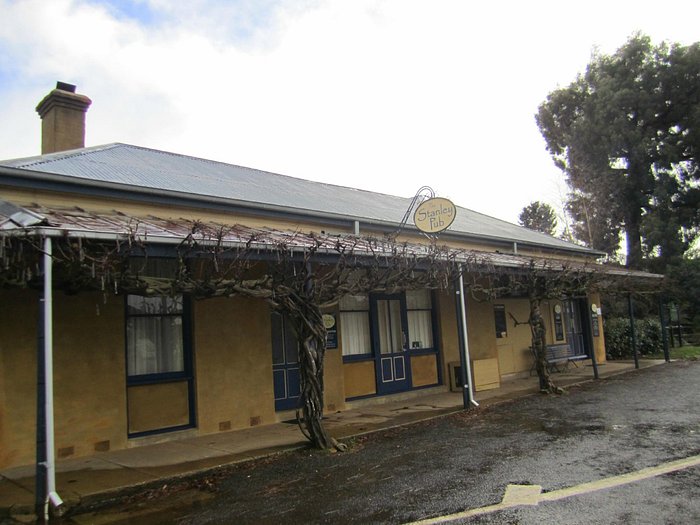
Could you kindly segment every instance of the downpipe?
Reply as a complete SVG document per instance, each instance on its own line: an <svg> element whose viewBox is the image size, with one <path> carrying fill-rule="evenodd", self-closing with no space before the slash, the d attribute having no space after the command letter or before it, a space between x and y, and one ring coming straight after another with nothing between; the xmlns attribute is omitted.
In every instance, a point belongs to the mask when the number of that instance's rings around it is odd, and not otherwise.
<svg viewBox="0 0 700 525"><path fill-rule="evenodd" d="M55 441L54 431L53 362L53 305L52 282L52 242L50 237L46 237L44 241L44 253L43 257L44 277L43 329L44 333L44 371L45 375L44 388L45 448L45 461L40 464L43 468L45 473L45 498L43 508L43 521L48 523L50 515L59 516L63 513L63 501L56 491L55 480L55 457L54 453Z"/></svg>
<svg viewBox="0 0 700 525"><path fill-rule="evenodd" d="M462 326L464 345L466 376L466 380L463 387L467 389L469 402L477 408L480 404L475 400L472 385L472 377L470 359L468 340L467 322L466 315L466 303L464 291L463 272L463 267L460 265L459 278L459 287L461 306L460 311Z"/></svg>

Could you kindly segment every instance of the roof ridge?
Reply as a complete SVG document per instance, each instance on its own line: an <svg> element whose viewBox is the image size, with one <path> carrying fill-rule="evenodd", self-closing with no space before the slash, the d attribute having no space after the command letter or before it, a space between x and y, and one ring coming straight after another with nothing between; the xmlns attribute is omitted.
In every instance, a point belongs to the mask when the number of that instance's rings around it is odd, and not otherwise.
<svg viewBox="0 0 700 525"><path fill-rule="evenodd" d="M0 161L0 165L8 165L12 163L14 167L20 167L24 168L32 166L38 166L65 159L80 157L96 151L103 151L114 148L118 146L127 145L117 142L100 145L81 148L79 148L46 154L4 160Z"/></svg>

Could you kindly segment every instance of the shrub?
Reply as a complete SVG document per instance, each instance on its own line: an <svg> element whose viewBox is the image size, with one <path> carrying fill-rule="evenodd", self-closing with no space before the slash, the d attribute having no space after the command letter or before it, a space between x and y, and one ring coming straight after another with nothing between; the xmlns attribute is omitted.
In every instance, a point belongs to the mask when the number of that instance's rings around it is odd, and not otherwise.
<svg viewBox="0 0 700 525"><path fill-rule="evenodd" d="M630 322L628 318L607 318L604 323L604 330L606 350L609 359L614 359L632 358ZM662 335L660 321L653 319L635 319L635 330L638 355L649 355L658 352L662 349Z"/></svg>

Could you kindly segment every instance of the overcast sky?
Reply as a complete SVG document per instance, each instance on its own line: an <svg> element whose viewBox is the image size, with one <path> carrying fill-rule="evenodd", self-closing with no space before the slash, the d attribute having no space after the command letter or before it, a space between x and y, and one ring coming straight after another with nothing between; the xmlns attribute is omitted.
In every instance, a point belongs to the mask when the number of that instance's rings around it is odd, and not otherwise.
<svg viewBox="0 0 700 525"><path fill-rule="evenodd" d="M594 49L611 54L637 30L649 35L656 44L663 40L688 44L700 40L700 1L555 1L269 0L16 0L0 0L0 160L40 153L40 119L33 108L60 80L74 84L94 102L87 115L86 146L121 142L217 160L298 177L409 197L423 185L467 208L513 222L526 204L539 199L560 208L566 189L563 176L550 160L533 116L550 91L568 85L585 68Z"/></svg>

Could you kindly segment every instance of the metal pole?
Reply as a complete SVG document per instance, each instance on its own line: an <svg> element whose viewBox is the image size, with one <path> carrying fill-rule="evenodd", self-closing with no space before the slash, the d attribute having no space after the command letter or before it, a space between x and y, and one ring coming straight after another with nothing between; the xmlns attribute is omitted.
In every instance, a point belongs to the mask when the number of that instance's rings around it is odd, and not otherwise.
<svg viewBox="0 0 700 525"><path fill-rule="evenodd" d="M631 342L632 350L634 358L635 365L635 369L639 369L639 362L637 352L637 344L635 326L633 301L631 292L628 295L628 305L630 321L630 326Z"/></svg>
<svg viewBox="0 0 700 525"><path fill-rule="evenodd" d="M659 313L661 328L664 356L666 363L670 362L670 357L668 336L666 319L665 312L665 307L663 297L659 296Z"/></svg>
<svg viewBox="0 0 700 525"><path fill-rule="evenodd" d="M594 379L599 379L599 373L596 353L595 342L594 338L593 333L590 333L589 340L590 338L591 356L591 362L593 370ZM589 324L589 330L593 331L592 330L592 322L599 323L600 316L596 315L594 319L590 313L590 309L588 309L587 314L591 322Z"/></svg>
<svg viewBox="0 0 700 525"><path fill-rule="evenodd" d="M455 292L455 304L457 317L458 331L459 355L460 360L459 379L463 397L463 407L466 411L471 407L467 387L466 389L467 381L466 368L465 345L462 322L462 302L459 287L459 283L455 282L456 291Z"/></svg>
<svg viewBox="0 0 700 525"><path fill-rule="evenodd" d="M468 333L466 313L466 300L464 291L463 274L463 266L460 265L459 278L459 295L461 330L463 345L463 351L460 353L465 362L463 369L466 373L466 382L463 383L463 388L467 393L468 405L480 406L474 398L472 383L472 379L468 339Z"/></svg>

